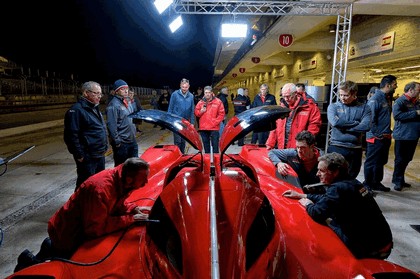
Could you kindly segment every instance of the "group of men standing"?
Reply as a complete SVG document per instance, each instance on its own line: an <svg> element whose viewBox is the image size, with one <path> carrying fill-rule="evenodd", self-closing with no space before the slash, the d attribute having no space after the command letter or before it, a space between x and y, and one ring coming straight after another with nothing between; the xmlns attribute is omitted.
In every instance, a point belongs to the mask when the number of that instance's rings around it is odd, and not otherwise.
<svg viewBox="0 0 420 279"><path fill-rule="evenodd" d="M135 111L134 104L130 101L128 84L124 81L120 79L113 84L113 94L106 108L106 123L99 109L100 98L103 96L101 87L97 82L91 81L85 82L82 86L82 95L74 105L66 112L64 122L64 140L76 163L77 173L76 190L89 177L105 169L105 154L108 148L108 137L113 153L114 165L116 166L126 161L126 159L133 157L138 157L138 145L136 139L136 127L132 120L127 116Z"/></svg>
<svg viewBox="0 0 420 279"><path fill-rule="evenodd" d="M287 176L293 170L297 175L305 193L289 190L282 193L285 197L299 200L311 218L330 227L357 258L388 258L393 246L391 230L375 200L372 190L381 191L391 190L382 184L384 166L387 162L392 135L395 141L395 163L392 181L395 191L400 191L405 187L411 187L404 179L404 173L415 152L420 134L420 104L419 100L420 84L416 82L410 82L405 86L403 95L392 104L393 94L397 87L396 76L388 75L382 78L380 86L366 103L357 102L357 85L351 81L345 81L339 85L339 102L329 104L327 115L329 123L332 127L330 143L325 155L315 147L315 135L307 130L296 131L295 147L283 146L270 150L269 156L280 176ZM360 171L362 163L362 143L364 134L367 142L363 184L355 179ZM321 182L324 193L312 193L309 186L315 186L317 182ZM394 117L395 123L393 134L391 128L391 113ZM287 124L280 129L287 131ZM289 97L286 91L285 102ZM292 103L292 110L289 116L294 114ZM282 91L290 87L285 85Z"/></svg>
<svg viewBox="0 0 420 279"><path fill-rule="evenodd" d="M414 155L420 134L420 104L419 100L420 86L419 82L409 82L404 89L404 94L391 105L392 95L397 87L396 76L388 75L382 79L380 86L366 104L357 101L357 84L348 80L339 85L339 101L330 105L327 112L328 120L332 127L331 140L326 155L316 145L316 136L319 132L321 124L320 112L316 104L304 90L304 84L284 84L279 105L291 109L289 116L276 122L276 129L266 134L255 133L251 143L266 144L271 159L279 174L286 177L291 169L296 172L302 185L320 182L326 187L325 194L287 190L282 195L287 198L297 199L313 220L329 226L357 258L388 258L393 245L391 230L369 190L390 191L382 183L384 166L387 162L392 133L391 128L391 112L395 121L393 136L395 140L395 165L392 181L397 192L410 185L404 181L404 171ZM118 80L113 85L114 95L106 107L106 123L98 107L102 96L101 86L92 80L83 84L81 97L65 114L64 139L69 151L73 155L77 168L76 190L65 205L58 210L50 220L48 226L49 237L45 239L38 254L34 255L27 249L20 254L15 271L54 257L69 258L83 241L113 232L148 218L149 208L125 202L126 197L133 191L146 185L149 172L149 164L138 157L138 147L135 136L136 128L128 115L136 110L129 99L129 89L126 81ZM182 78L179 89L169 96L168 112L182 117L194 124L195 117L199 118L199 129L206 153L217 152L221 124L227 119L227 89L217 98L211 86L204 87L204 96L195 104L193 95L189 91L189 81ZM268 93L268 86L263 84L252 104L242 87L233 101L236 115L251 107L277 104L274 96ZM355 179L360 171L362 158L362 139L365 132L367 145L363 184ZM107 150L108 137L114 154L115 168L106 170L104 155ZM175 133L173 142L185 153L185 141ZM237 142L243 146L243 138Z"/></svg>

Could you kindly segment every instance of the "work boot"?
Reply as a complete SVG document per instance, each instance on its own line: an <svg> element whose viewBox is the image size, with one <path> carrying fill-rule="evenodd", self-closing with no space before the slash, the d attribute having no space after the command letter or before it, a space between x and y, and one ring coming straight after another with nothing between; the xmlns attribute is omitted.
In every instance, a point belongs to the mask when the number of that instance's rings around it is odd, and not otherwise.
<svg viewBox="0 0 420 279"><path fill-rule="evenodd" d="M394 190L397 191L402 191L402 187L403 189L402 185L394 184Z"/></svg>
<svg viewBox="0 0 420 279"><path fill-rule="evenodd" d="M373 190L387 192L391 191L389 190L391 189L385 186L381 183L376 184L373 188Z"/></svg>
<svg viewBox="0 0 420 279"><path fill-rule="evenodd" d="M407 188L411 187L411 184L404 182L402 183L402 187L406 187Z"/></svg>
<svg viewBox="0 0 420 279"><path fill-rule="evenodd" d="M17 272L25 268L33 265L38 263L38 261L31 251L27 250L29 249L25 249L19 256L17 262L18 262L14 270L14 272Z"/></svg>
<svg viewBox="0 0 420 279"><path fill-rule="evenodd" d="M44 261L52 257L52 246L51 241L49 237L46 237L43 241L41 245L40 251L35 256L38 261Z"/></svg>

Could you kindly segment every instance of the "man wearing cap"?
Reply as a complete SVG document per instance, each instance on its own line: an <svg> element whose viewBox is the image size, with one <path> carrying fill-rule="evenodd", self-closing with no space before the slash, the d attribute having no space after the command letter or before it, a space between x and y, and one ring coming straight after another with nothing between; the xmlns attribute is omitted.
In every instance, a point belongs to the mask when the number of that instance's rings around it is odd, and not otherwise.
<svg viewBox="0 0 420 279"><path fill-rule="evenodd" d="M243 88L239 88L237 91L238 94L237 95L233 100L234 111L235 115L237 115L241 113L250 108L250 99L245 96L244 94L244 90ZM238 140L238 146L243 146L244 144L244 137L243 137Z"/></svg>
<svg viewBox="0 0 420 279"><path fill-rule="evenodd" d="M97 82L89 81L82 84L82 95L76 103L66 112L64 122L64 140L70 153L72 154L76 164L77 170L76 190L89 177L105 169L105 159L104 155L108 147L105 122L99 109L99 105L102 94L101 87Z"/></svg>
<svg viewBox="0 0 420 279"><path fill-rule="evenodd" d="M128 84L120 79L113 84L114 96L109 103L106 109L108 133L110 139L110 143L113 151L114 167L122 163L127 159L131 157L138 157L138 146L135 135L136 135L136 128L131 118L127 116L132 113L128 98Z"/></svg>

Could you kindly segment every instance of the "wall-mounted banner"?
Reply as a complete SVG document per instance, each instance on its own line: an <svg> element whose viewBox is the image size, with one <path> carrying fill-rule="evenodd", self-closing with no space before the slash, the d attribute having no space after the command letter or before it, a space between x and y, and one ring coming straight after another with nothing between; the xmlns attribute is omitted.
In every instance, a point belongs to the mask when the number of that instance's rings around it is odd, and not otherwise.
<svg viewBox="0 0 420 279"><path fill-rule="evenodd" d="M245 68L239 68L239 72L242 73L246 72L245 71Z"/></svg>
<svg viewBox="0 0 420 279"><path fill-rule="evenodd" d="M300 65L299 63L299 72L313 69L315 69L317 65L317 62L315 58L314 59L310 59L302 61Z"/></svg>
<svg viewBox="0 0 420 279"><path fill-rule="evenodd" d="M238 74L234 73L232 75L233 78L237 77L237 75Z"/></svg>
<svg viewBox="0 0 420 279"><path fill-rule="evenodd" d="M292 45L293 41L293 35L289 34L283 34L279 35L278 41L280 45L280 46L285 47L290 47L288 46Z"/></svg>
<svg viewBox="0 0 420 279"><path fill-rule="evenodd" d="M374 37L367 40L356 43L350 44L349 59L352 59L377 53L392 50L394 45L395 31L393 31Z"/></svg>
<svg viewBox="0 0 420 279"><path fill-rule="evenodd" d="M260 58L258 57L252 57L251 59L253 63L259 64L258 63L260 62Z"/></svg>

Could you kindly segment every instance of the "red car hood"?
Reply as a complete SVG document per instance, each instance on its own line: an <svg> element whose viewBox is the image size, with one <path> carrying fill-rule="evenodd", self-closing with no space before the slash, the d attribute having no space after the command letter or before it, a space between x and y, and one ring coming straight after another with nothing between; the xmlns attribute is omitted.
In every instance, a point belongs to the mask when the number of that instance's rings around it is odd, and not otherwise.
<svg viewBox="0 0 420 279"><path fill-rule="evenodd" d="M260 132L265 131L269 131L275 129L276 125L275 123L277 119L287 117L290 111L289 109L278 106L263 106L247 110L240 114L234 116L226 125L219 142L221 153L224 153L231 144L236 140L243 137L252 131ZM140 119L149 123L156 124L178 134L196 149L202 152L203 148L200 137L195 127L190 122L179 116L159 110L141 110L130 115L131 118Z"/></svg>

